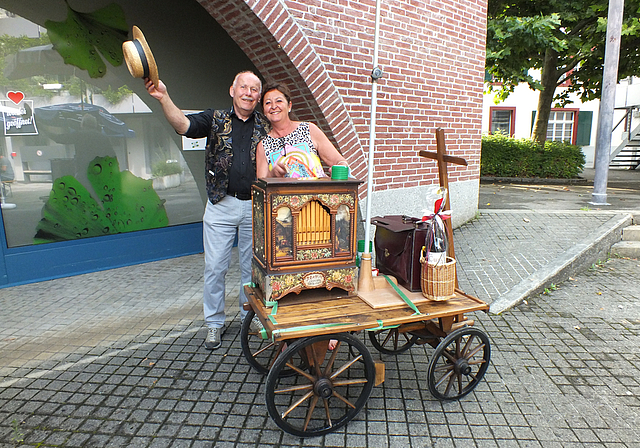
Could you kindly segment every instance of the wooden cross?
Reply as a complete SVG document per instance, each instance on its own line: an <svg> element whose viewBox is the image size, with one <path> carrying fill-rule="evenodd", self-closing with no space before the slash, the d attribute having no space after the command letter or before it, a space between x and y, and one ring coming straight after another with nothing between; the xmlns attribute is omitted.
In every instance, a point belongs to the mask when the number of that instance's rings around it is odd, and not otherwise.
<svg viewBox="0 0 640 448"><path fill-rule="evenodd" d="M447 155L445 145L444 130L441 128L436 128L436 145L437 151L433 152L424 150L419 150L419 155L423 157L436 160L438 165L439 185L446 189L446 202L443 210L450 210L450 205L447 168L447 163L451 163L459 165L468 166L467 161L463 158ZM451 219L444 220L449 244L447 255L452 258L455 258L455 253L453 239L453 235ZM456 270L456 288L458 287L457 274Z"/></svg>

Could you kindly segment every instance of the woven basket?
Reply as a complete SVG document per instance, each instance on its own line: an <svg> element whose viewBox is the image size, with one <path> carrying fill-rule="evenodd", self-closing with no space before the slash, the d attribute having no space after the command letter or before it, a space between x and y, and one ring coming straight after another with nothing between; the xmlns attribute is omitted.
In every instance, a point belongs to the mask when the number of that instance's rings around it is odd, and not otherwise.
<svg viewBox="0 0 640 448"><path fill-rule="evenodd" d="M422 263L421 278L421 287L423 295L430 300L439 301L443 301L455 296L455 286L456 272L455 268L456 262L455 258L447 257L445 264L438 265L426 263Z"/></svg>

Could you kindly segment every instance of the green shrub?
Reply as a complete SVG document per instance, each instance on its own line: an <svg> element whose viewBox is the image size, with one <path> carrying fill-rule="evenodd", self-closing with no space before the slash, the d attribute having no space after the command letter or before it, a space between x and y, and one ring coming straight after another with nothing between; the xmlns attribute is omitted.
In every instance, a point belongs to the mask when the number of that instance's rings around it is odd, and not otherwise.
<svg viewBox="0 0 640 448"><path fill-rule="evenodd" d="M101 92L107 101L111 104L115 105L121 102L126 98L132 95L134 92L125 85L124 85L114 91L109 84L107 90L102 90Z"/></svg>
<svg viewBox="0 0 640 448"><path fill-rule="evenodd" d="M170 175L175 174L180 174L184 171L177 161L161 161L156 163L152 167L152 176L156 178Z"/></svg>
<svg viewBox="0 0 640 448"><path fill-rule="evenodd" d="M580 147L564 142L546 141L543 148L531 139L516 139L499 133L491 135L483 135L482 140L481 163L481 176L510 177L570 178L578 177L585 164L585 158Z"/></svg>

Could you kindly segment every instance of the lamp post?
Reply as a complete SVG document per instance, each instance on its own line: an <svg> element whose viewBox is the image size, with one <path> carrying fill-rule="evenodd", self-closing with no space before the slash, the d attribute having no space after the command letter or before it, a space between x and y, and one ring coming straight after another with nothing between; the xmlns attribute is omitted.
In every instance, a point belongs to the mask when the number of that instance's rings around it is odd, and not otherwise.
<svg viewBox="0 0 640 448"><path fill-rule="evenodd" d="M377 80L383 76L382 70L378 65L379 28L380 26L380 0L376 0L376 9L374 39L373 67L371 75L372 82L371 97L370 120L369 140L368 163L367 191L365 221L365 244L363 254L361 258L360 271L358 287L359 291L370 291L374 289L372 277L372 268L370 248L371 214L371 204L373 188L373 171L376 131L377 86Z"/></svg>
<svg viewBox="0 0 640 448"><path fill-rule="evenodd" d="M608 205L606 192L611 149L611 138L619 59L624 0L609 0L608 16L601 97L598 115L598 124L596 138L594 188L590 204L597 205Z"/></svg>

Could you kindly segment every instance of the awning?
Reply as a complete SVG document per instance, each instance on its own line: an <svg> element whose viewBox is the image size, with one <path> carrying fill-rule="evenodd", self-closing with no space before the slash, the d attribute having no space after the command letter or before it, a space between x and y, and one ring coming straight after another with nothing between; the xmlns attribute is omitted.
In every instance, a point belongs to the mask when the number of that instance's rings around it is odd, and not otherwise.
<svg viewBox="0 0 640 448"><path fill-rule="evenodd" d="M4 74L6 78L11 80L27 78L33 76L45 74L66 75L74 75L76 72L76 67L65 63L61 55L60 55L51 44L33 47L21 50L16 53L6 56Z"/></svg>
<svg viewBox="0 0 640 448"><path fill-rule="evenodd" d="M118 137L131 138L135 137L135 132L127 127L126 123L120 120L110 113L103 107L86 103L66 103L41 107L35 109L35 116L37 124L42 131L56 134L72 132L80 130L81 121L85 114L90 114L96 117L99 126L104 134L110 137Z"/></svg>

